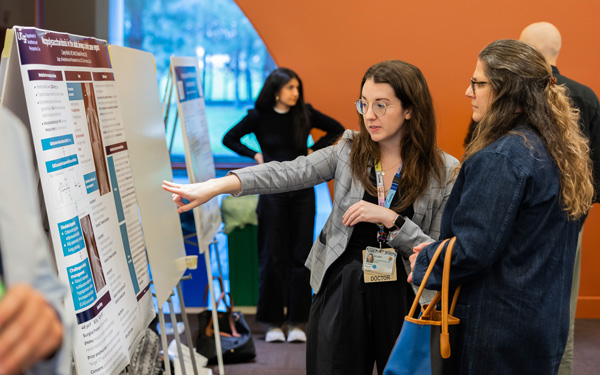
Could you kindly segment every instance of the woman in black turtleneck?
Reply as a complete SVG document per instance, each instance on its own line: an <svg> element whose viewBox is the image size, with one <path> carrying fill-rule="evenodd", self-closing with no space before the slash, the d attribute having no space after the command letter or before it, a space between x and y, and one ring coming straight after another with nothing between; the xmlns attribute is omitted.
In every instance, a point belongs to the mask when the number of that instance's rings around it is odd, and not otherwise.
<svg viewBox="0 0 600 375"><path fill-rule="evenodd" d="M281 326L287 322L288 328L287 341L305 342L307 337L299 325L307 322L311 300L308 271L304 265L313 241L315 206L314 189L309 188L291 192L259 196L258 211L258 241L260 281L256 320L269 324L266 342L281 342L286 340ZM330 145L345 129L335 120L323 114L304 102L302 82L296 73L286 68L278 68L272 72L266 80L253 109L249 110L247 115L224 136L223 144L240 155L254 158L258 164L273 161L288 161ZM241 138L250 132L255 134L262 152L257 152L240 143ZM319 128L327 133L312 146L307 148L307 139L312 128ZM287 305L287 318L283 313Z"/></svg>

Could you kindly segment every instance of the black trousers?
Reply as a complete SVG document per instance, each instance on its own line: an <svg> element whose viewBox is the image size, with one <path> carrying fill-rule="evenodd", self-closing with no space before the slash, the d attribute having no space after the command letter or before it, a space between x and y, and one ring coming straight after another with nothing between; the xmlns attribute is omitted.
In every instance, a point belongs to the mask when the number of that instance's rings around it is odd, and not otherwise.
<svg viewBox="0 0 600 375"><path fill-rule="evenodd" d="M280 325L287 321L293 323L302 323L308 320L312 294L309 282L309 272L304 264L309 253L313 242L315 207L315 196L313 188L278 194L260 195L257 208L258 220L259 282L259 293L256 319L261 322L276 325ZM287 316L284 315L284 306L287 306Z"/></svg>
<svg viewBox="0 0 600 375"><path fill-rule="evenodd" d="M407 281L402 260L398 256L397 265L398 280L393 282L372 283L364 284L362 268L362 253L357 252L343 255L328 270L320 291L314 298L310 312L307 348L307 375L371 375L375 363L378 374L382 374L406 316L414 299L414 293Z"/></svg>

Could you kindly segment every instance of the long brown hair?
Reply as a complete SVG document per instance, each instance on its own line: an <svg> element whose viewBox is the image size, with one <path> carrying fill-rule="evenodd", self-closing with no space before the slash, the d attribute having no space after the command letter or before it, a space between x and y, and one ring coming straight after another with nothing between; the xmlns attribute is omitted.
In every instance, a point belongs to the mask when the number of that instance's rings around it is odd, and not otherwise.
<svg viewBox="0 0 600 375"><path fill-rule="evenodd" d="M550 66L540 52L528 44L516 40L506 39L492 42L480 52L479 59L483 64L485 73L494 93L494 97L488 111L477 126L473 140L466 148L463 161L504 135L513 131L519 117L524 116L528 125L539 134L546 147L549 154L560 170L560 191L563 208L570 219L576 219L586 214L592 205L593 189L591 178L591 161L587 142L578 125L579 113L571 104L570 99L566 96L564 87L555 84Z"/></svg>
<svg viewBox="0 0 600 375"><path fill-rule="evenodd" d="M403 162L403 172L399 187L403 195L393 209L397 211L403 210L411 206L427 187L432 173L440 181L444 164L441 152L437 147L436 138L436 124L434 108L426 80L418 68L408 63L398 60L389 60L374 65L367 70L361 82L361 96L363 86L368 79L372 79L376 83L386 83L392 87L396 96L401 102L403 108L412 110L410 120L405 121L403 127L403 135L398 152ZM352 141L351 152L351 169L354 178L358 180L369 194L376 195L376 187L370 179L369 168L373 166L374 162L381 159L380 149L377 143L372 140L365 126L363 116L359 114L359 123L360 131L357 137Z"/></svg>
<svg viewBox="0 0 600 375"><path fill-rule="evenodd" d="M267 78L259 94L255 103L256 110L267 112L272 111L276 103L276 97L285 85L295 78L299 84L298 90L299 96L297 102L290 110L293 116L294 126L294 142L297 147L302 149L307 147L307 140L310 130L310 120L309 111L304 99L302 79L292 70L288 68L280 67L271 72Z"/></svg>

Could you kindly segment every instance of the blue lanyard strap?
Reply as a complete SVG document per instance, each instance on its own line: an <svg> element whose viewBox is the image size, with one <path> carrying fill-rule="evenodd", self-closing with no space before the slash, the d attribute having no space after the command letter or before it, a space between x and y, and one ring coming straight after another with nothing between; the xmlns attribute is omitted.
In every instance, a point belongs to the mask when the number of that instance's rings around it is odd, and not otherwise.
<svg viewBox="0 0 600 375"><path fill-rule="evenodd" d="M378 204L383 207L389 208L396 192L401 178L401 173L403 164L401 162L395 175L392 184L386 198L385 195L385 190L383 180L383 176L381 164L381 161L377 161L375 164L376 179L378 199ZM376 224L379 226L379 230L377 236L380 245L387 240L387 236L385 232L385 228L383 224Z"/></svg>

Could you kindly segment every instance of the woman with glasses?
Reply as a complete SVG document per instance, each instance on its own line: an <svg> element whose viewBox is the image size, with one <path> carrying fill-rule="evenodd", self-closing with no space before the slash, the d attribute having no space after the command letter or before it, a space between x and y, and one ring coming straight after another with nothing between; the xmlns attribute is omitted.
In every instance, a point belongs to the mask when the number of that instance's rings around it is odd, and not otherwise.
<svg viewBox="0 0 600 375"><path fill-rule="evenodd" d="M527 44L514 40L499 40L490 44L480 52L473 77L466 93L472 104L474 121L478 122L472 140L468 143L459 175L443 214L441 239L456 236L449 285L462 285L454 315L460 319L458 344L450 349L456 361L455 374L557 374L567 337L569 322L569 301L576 246L582 218L591 207L593 191L588 147L578 125L578 114L565 95L565 87L557 85L550 66L536 49ZM429 245L417 247L411 259L414 263L413 280L419 285L439 241ZM440 289L443 252L425 287Z"/></svg>
<svg viewBox="0 0 600 375"><path fill-rule="evenodd" d="M405 62L391 59L370 67L363 77L357 102L359 132L347 130L337 144L287 162L272 162L231 172L228 176L193 185L180 185L165 181L163 188L172 193L181 213L221 193L244 194L281 192L306 188L325 181L335 180L333 210L305 263L311 272L311 285L315 294L310 312L307 348L307 374L372 374L375 363L381 375L414 296L413 290L406 280L408 259L414 245L438 239L442 212L453 185L454 172L459 161L437 148L435 113L426 80L419 69ZM182 203L182 198L190 200L188 204Z"/></svg>
<svg viewBox="0 0 600 375"><path fill-rule="evenodd" d="M311 301L311 293L308 271L304 265L312 244L314 235L315 201L314 188L310 186L299 190L274 193L261 193L257 207L258 225L259 277L259 291L256 320L269 325L265 338L266 342L282 342L286 340L282 326L287 321L287 342L306 342L306 336L300 325L307 322ZM295 72L286 68L278 68L268 76L258 96L255 105L241 121L227 132L223 139L223 144L240 155L253 158L259 163L274 161L283 162L304 156L329 145L343 133L344 129L337 121L319 112L304 101L302 81ZM251 149L241 143L241 137L254 132L260 146L261 153ZM306 147L311 128L320 129L326 133L309 148ZM283 312L287 306L287 317Z"/></svg>

